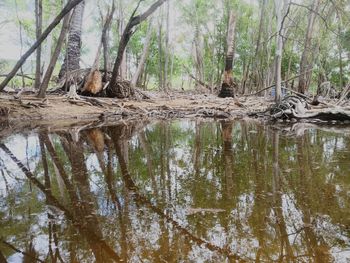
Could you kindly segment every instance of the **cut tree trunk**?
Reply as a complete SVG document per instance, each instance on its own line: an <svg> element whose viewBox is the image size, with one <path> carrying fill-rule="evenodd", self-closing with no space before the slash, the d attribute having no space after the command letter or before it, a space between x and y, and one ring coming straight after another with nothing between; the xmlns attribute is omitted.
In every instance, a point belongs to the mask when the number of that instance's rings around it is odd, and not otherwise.
<svg viewBox="0 0 350 263"><path fill-rule="evenodd" d="M227 37L227 51L226 55L225 68L222 85L221 90L219 94L219 97L223 98L228 97L234 97L235 89L237 85L234 83L233 79L232 74L234 55L234 40L235 36L236 18L234 11L230 11L228 28Z"/></svg>
<svg viewBox="0 0 350 263"><path fill-rule="evenodd" d="M70 22L68 37L68 43L65 58L63 64L59 73L59 79L62 79L65 75L67 73L80 68L81 45L82 25L85 6L85 0L83 0L80 4L76 6L73 12L71 21Z"/></svg>
<svg viewBox="0 0 350 263"><path fill-rule="evenodd" d="M147 19L157 8L163 4L167 0L158 0L148 9L144 13L140 15L134 16L141 2L140 0L130 19L124 30L120 40L118 50L117 57L115 61L112 74L111 81L107 89L107 95L110 97L125 98L131 92L124 93L120 85L117 85L117 81L118 75L124 52L129 41L133 33L132 29Z"/></svg>
<svg viewBox="0 0 350 263"><path fill-rule="evenodd" d="M95 60L91 69L86 79L86 81L82 90L82 94L86 93L94 95L98 93L102 90L102 76L99 70L99 65L100 53L102 46L102 39L101 37L101 42L98 48L96 55Z"/></svg>
<svg viewBox="0 0 350 263"><path fill-rule="evenodd" d="M47 37L51 32L70 11L83 0L70 0L65 6L62 10L53 21L45 30L41 35L40 37L19 60L11 71L0 85L0 91L2 91L16 74L17 72L22 66L28 58L41 44Z"/></svg>

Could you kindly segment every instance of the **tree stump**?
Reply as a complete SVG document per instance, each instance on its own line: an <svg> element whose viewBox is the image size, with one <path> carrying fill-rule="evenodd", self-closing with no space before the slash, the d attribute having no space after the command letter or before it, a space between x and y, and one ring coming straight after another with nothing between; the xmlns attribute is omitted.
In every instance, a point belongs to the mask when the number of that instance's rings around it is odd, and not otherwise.
<svg viewBox="0 0 350 263"><path fill-rule="evenodd" d="M218 97L222 98L226 98L230 97L233 98L235 97L235 93L234 92L237 86L235 83L233 83L230 85L224 82L223 81L222 86L220 92L218 96Z"/></svg>

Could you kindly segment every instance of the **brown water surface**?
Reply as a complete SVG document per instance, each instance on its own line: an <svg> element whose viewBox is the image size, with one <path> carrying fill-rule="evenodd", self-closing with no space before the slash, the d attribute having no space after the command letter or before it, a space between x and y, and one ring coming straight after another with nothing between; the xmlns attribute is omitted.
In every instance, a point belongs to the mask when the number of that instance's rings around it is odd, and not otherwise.
<svg viewBox="0 0 350 263"><path fill-rule="evenodd" d="M344 262L350 262L350 129L340 132L316 128L299 129L297 133L284 132L277 128L244 121L220 122L175 121L154 123L143 127L139 122L89 129L68 129L64 132L36 132L13 135L0 141L0 262L117 262Z"/></svg>

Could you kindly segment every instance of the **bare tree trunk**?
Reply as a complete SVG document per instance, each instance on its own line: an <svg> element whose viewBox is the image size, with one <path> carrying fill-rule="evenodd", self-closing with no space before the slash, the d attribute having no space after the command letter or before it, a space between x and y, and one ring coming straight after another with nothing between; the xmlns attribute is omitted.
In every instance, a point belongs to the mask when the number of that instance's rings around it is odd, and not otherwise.
<svg viewBox="0 0 350 263"><path fill-rule="evenodd" d="M135 14L141 2L140 0L138 4L125 28L120 40L117 56L114 66L112 74L111 82L107 90L107 94L111 97L125 98L122 89L119 85L116 85L120 67L122 60L123 55L127 45L133 33L132 29L147 19L157 8L163 4L167 0L158 0L147 10L143 14L135 16Z"/></svg>
<svg viewBox="0 0 350 263"><path fill-rule="evenodd" d="M119 0L119 23L118 28L119 36L122 36L124 28L124 24L125 22L123 0ZM126 51L124 50L119 71L119 73L118 73L121 79L122 79L126 78L127 66L126 59Z"/></svg>
<svg viewBox="0 0 350 263"><path fill-rule="evenodd" d="M76 6L73 12L71 21L69 27L68 40L68 44L65 58L63 64L59 73L59 79L63 78L66 74L74 70L80 69L81 44L82 27L84 11L85 7L85 0L83 0L80 4Z"/></svg>
<svg viewBox="0 0 350 263"><path fill-rule="evenodd" d="M235 85L233 81L232 74L233 65L234 57L234 40L235 36L236 18L234 11L230 11L229 18L228 30L227 35L227 47L226 58L224 75L221 90L219 94L219 97L234 97L234 87Z"/></svg>
<svg viewBox="0 0 350 263"><path fill-rule="evenodd" d="M169 80L168 81L169 75L168 77L169 67L169 58L170 54L169 45L169 37L170 31L169 33L170 27L170 19L169 15L170 11L170 1L168 1L166 7L166 30L165 49L165 56L164 75L164 88L167 92L168 88Z"/></svg>
<svg viewBox="0 0 350 263"><path fill-rule="evenodd" d="M13 77L14 77L19 69L24 63L27 59L41 44L47 37L51 32L60 22L66 15L68 13L78 4L84 0L70 0L66 5L53 21L45 30L38 40L34 43L31 47L20 59L5 79L0 85L0 91L2 91Z"/></svg>
<svg viewBox="0 0 350 263"><path fill-rule="evenodd" d="M310 61L311 59L312 54L311 45L313 35L314 27L316 16L315 11L316 13L318 9L320 4L320 0L314 0L312 4L311 9L309 13L308 23L304 44L304 48L301 59L300 64L300 72L301 74L299 79L298 92L304 94L308 88L310 83L312 72L313 71L310 71L312 61Z"/></svg>
<svg viewBox="0 0 350 263"><path fill-rule="evenodd" d="M159 55L158 62L159 72L158 77L159 85L159 89L162 90L164 89L163 69L162 62L162 56L163 54L162 49L163 51L162 42L162 16L160 16L158 23L158 57Z"/></svg>
<svg viewBox="0 0 350 263"><path fill-rule="evenodd" d="M139 62L137 69L131 81L131 84L132 88L135 88L138 80L143 71L145 67L145 63L149 53L149 50L153 31L152 18L149 23L149 25L148 29L144 46L140 61Z"/></svg>
<svg viewBox="0 0 350 263"><path fill-rule="evenodd" d="M290 9L289 0L285 0L282 2L279 0L275 0L276 13L277 19L277 31L276 42L275 65L275 99L276 103L280 101L281 99L281 88L282 84L281 69L282 63L283 43L283 36L285 31L284 27L284 23L285 19L288 15Z"/></svg>
<svg viewBox="0 0 350 263"><path fill-rule="evenodd" d="M276 43L275 64L275 101L278 102L281 100L281 81L282 83L281 74L282 55L283 49L283 42L282 27L283 29L282 19L283 3L279 0L275 0L275 4L277 21L277 29L278 33L276 37Z"/></svg>
<svg viewBox="0 0 350 263"><path fill-rule="evenodd" d="M260 17L259 27L258 36L256 47L255 53L255 57L259 54L261 41L261 37L264 25L265 13L266 6L267 2L267 0L262 0L262 3Z"/></svg>
<svg viewBox="0 0 350 263"><path fill-rule="evenodd" d="M109 49L108 44L109 32L111 24L115 10L115 1L113 0L112 6L111 10L107 16L106 20L103 27L101 39L102 39L103 50L104 68L104 72L103 81L105 82L107 81L106 77L109 70L109 58L108 51Z"/></svg>
<svg viewBox="0 0 350 263"><path fill-rule="evenodd" d="M339 77L340 87L342 91L344 86L343 69L343 60L342 56L343 52L341 40L339 39L338 38L338 43L339 61ZM338 15L338 32L340 36L341 34L342 26L340 17Z"/></svg>
<svg viewBox="0 0 350 263"><path fill-rule="evenodd" d="M35 6L36 26L36 40L38 40L39 39L41 34L42 34L42 0L36 0L35 2ZM36 68L35 79L34 88L38 90L40 86L41 78L41 45L40 45L37 50L36 55Z"/></svg>
<svg viewBox="0 0 350 263"><path fill-rule="evenodd" d="M70 18L71 16L67 14L62 23L62 28L58 39L57 42L55 50L51 58L49 65L42 82L40 86L40 88L39 92L37 96L40 98L44 98L46 94L46 91L48 87L49 83L60 53L68 30Z"/></svg>

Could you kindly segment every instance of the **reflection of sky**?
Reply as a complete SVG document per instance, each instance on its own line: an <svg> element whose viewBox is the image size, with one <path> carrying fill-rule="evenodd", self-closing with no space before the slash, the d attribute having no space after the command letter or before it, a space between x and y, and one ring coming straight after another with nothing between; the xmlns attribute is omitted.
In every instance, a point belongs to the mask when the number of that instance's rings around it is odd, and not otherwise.
<svg viewBox="0 0 350 263"><path fill-rule="evenodd" d="M221 248L227 246L233 251L245 257L254 258L259 247L259 242L252 226L251 217L257 201L253 189L256 185L252 185L236 197L235 204L226 209L225 220L220 220L220 215L205 214L195 215L200 219L198 223L209 222L206 226L204 239ZM186 213L188 208L198 208L189 186L195 185L193 156L194 156L193 142L195 127L193 122L176 122L175 128L180 130L183 135L178 141L182 142L169 147L169 161L171 188L172 198L165 194L164 213L169 215L181 226L196 231L192 218ZM122 193L118 192L123 208L127 209L129 220L127 228L128 239L134 249L131 258L138 260L137 255L141 255L146 250L152 251L160 247L159 243L163 237L164 226L169 232L169 239L177 238L177 230L165 220L148 208L137 205L131 200L132 196L125 197ZM117 222L117 211L111 208L111 204L107 205L106 196L107 189L96 154L85 151L86 166L89 171L89 179L90 189L97 201L98 207L97 213L101 223L101 228L105 235L114 240L120 240L120 226ZM304 253L305 241L295 232L304 226L303 211L297 203L298 199L294 194L294 189L285 189L280 194L283 218L290 243L301 249L300 253ZM345 262L350 253L342 248L337 241L342 240L345 244L349 244L349 239L339 226L329 217L319 214L313 216L314 222L311 227L317 237L321 237L329 244L335 244L332 253L338 262ZM19 135L15 135L6 140L6 144L18 159L27 164L26 152L31 161L29 165L32 171L40 160L40 152L37 138L33 135L26 137ZM44 209L35 216L35 223L31 225L30 232L35 234L34 244L36 249L43 256L47 251L48 235L43 231L47 226L47 215ZM222 180L221 175L215 175L213 171L209 169L210 177L201 169L199 178L205 182L210 191L216 191L212 197L205 197L208 203L203 205L211 206L210 202L222 199ZM275 246L274 240L279 238L276 215L273 205L269 203L263 225L268 233L271 243ZM188 260L194 259L198 262L217 262L217 255L207 249L191 244ZM341 137L336 145L334 137L330 134L324 142L327 149L344 149L345 144ZM1 157L4 161L8 169L18 176L24 177L13 162L1 152ZM345 202L343 194L347 189L333 183L336 189L334 196L338 202ZM134 180L141 185L140 190L148 196L147 189L152 189L151 180ZM130 148L136 151L142 147L135 135L130 144ZM251 150L250 146L245 145L245 150L239 148L240 144L235 144L235 153L240 153ZM296 152L295 143L290 144L280 152ZM15 184L16 181L7 175L11 180L11 187L16 191L20 192L20 184ZM241 129L235 126L234 131L237 141L241 136ZM10 257L9 262L18 262L20 256L15 254ZM273 193L263 191L264 198L274 199ZM333 177L325 175L325 183L332 184ZM297 161L287 158L286 168ZM0 176L0 186L5 196L4 183ZM325 150L330 157L334 156L334 151ZM294 176L283 172L281 177L285 180L284 176ZM146 157L140 156L141 159L146 166ZM151 132L155 128L149 127L147 133ZM155 145L152 145L153 151L157 150ZM272 258L277 259L276 251ZM133 158L131 150L128 157ZM156 174L158 184L160 175ZM114 155L113 162L117 163ZM179 167L180 161L183 167ZM333 167L327 167L330 171ZM239 163L240 159L234 161ZM249 181L251 185L254 181ZM223 221L227 222L226 226ZM64 220L61 224L65 224Z"/></svg>
<svg viewBox="0 0 350 263"><path fill-rule="evenodd" d="M16 134L10 137L5 140L5 144L18 159L32 171L36 168L40 159L40 149L38 145L38 141L37 137L33 134L26 136ZM0 159L5 163L6 169L0 166L0 169L3 169L9 186L11 187L20 187L18 180L15 178L19 178L23 180L26 178L25 176L15 163L0 149ZM4 195L6 187L5 181L0 176L0 195ZM10 171L11 175L7 174L6 170Z"/></svg>

